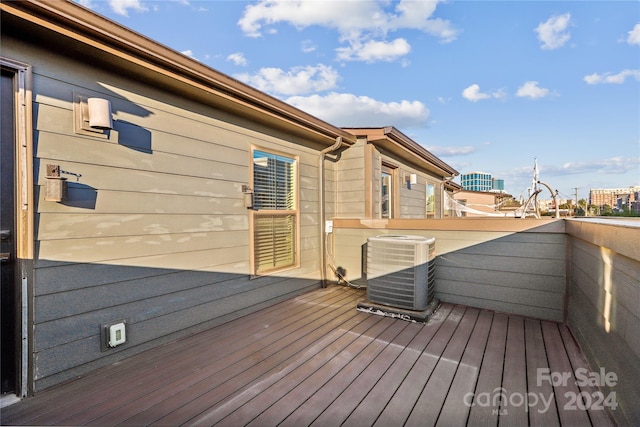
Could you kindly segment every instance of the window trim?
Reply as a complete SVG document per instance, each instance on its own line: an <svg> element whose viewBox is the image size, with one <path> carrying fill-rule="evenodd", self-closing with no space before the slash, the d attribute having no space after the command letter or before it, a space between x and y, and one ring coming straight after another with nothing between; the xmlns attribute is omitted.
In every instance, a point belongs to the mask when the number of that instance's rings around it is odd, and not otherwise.
<svg viewBox="0 0 640 427"><path fill-rule="evenodd" d="M249 185L255 192L254 173L254 153L258 151L279 156L285 157L294 161L294 188L293 192L294 202L294 210L272 209L258 209L252 208L249 212L249 235L250 257L250 274L255 277L268 275L298 268L300 267L300 163L300 156L266 147L252 145L249 152ZM274 215L292 215L294 218L293 240L294 250L293 264L281 267L276 267L271 269L257 270L256 260L255 223L257 217L265 217Z"/></svg>
<svg viewBox="0 0 640 427"><path fill-rule="evenodd" d="M380 218L385 219L392 219L396 217L396 213L399 209L399 192L397 167L386 162L382 161L380 172L380 192L379 196ZM389 187L389 216L383 216L382 204L383 202L383 188L382 179L385 174L389 176L390 180Z"/></svg>
<svg viewBox="0 0 640 427"><path fill-rule="evenodd" d="M427 181L425 187L425 196L426 200L425 209L425 218L429 219L438 218L437 200L436 193L437 186L434 182ZM429 211L430 204L429 201L430 195L429 189L432 188L432 194L433 200L432 211Z"/></svg>

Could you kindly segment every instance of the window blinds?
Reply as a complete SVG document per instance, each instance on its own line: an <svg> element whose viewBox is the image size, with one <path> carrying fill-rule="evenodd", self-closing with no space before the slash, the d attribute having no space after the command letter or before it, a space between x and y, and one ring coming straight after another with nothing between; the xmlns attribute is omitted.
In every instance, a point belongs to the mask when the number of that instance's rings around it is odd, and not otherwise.
<svg viewBox="0 0 640 427"><path fill-rule="evenodd" d="M254 270L259 273L295 265L296 220L295 179L295 160L290 158L260 151L254 151L253 168L254 208Z"/></svg>

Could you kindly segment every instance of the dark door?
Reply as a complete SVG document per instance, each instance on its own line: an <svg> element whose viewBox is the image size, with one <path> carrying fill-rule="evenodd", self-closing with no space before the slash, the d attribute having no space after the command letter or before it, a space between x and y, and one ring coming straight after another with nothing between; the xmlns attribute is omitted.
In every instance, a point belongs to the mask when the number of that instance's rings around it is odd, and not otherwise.
<svg viewBox="0 0 640 427"><path fill-rule="evenodd" d="M16 368L17 350L16 293L15 232L15 194L14 161L15 154L14 89L14 73L3 69L1 77L0 131L1 135L0 156L0 263L1 274L0 279L1 290L0 297L1 343L0 362L1 394L16 392Z"/></svg>

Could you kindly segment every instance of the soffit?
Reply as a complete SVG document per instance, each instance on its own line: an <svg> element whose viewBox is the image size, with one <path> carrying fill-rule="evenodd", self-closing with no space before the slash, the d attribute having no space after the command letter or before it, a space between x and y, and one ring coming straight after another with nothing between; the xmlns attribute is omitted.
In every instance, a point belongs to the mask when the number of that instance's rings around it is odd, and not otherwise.
<svg viewBox="0 0 640 427"><path fill-rule="evenodd" d="M431 153L423 147L390 125L389 127L380 128L344 128L344 130L357 136L366 136L368 141L382 151L389 153L418 168L434 174L443 178L454 177L459 173L453 168Z"/></svg>

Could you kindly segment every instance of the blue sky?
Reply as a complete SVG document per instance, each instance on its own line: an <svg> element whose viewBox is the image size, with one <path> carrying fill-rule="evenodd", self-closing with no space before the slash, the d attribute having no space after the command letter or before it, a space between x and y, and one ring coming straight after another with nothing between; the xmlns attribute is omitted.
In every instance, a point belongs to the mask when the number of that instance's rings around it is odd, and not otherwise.
<svg viewBox="0 0 640 427"><path fill-rule="evenodd" d="M84 0L80 4L215 69L236 78L335 125L350 127L393 125L464 174L479 170L505 180L505 190L517 197L531 185L534 159L538 162L540 179L565 196L587 198L590 188L614 188L640 185L640 1L380 1L346 0L294 1Z"/></svg>

